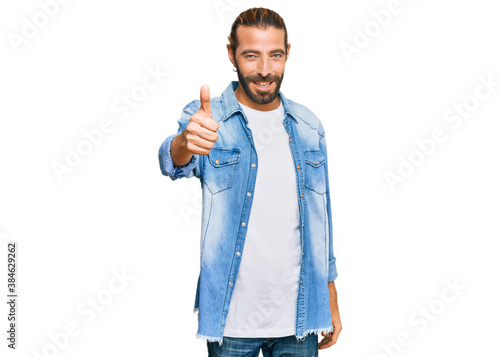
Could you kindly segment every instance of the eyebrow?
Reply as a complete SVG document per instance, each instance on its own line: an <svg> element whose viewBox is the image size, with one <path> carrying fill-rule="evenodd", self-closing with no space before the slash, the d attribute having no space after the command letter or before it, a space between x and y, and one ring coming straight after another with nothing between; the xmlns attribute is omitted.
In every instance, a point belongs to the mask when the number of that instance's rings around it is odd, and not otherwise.
<svg viewBox="0 0 500 357"><path fill-rule="evenodd" d="M241 55L245 55L247 54L254 53L259 54L260 52L261 51L249 49L242 52ZM286 53L281 49L276 49L269 52L272 54L279 53L283 55Z"/></svg>

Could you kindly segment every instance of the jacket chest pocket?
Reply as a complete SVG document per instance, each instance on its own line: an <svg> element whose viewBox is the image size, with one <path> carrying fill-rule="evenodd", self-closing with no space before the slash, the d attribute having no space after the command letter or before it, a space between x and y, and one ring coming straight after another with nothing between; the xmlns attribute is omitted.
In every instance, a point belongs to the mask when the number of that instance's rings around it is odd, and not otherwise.
<svg viewBox="0 0 500 357"><path fill-rule="evenodd" d="M326 192L326 178L325 165L326 159L320 150L305 150L304 153L305 164L304 168L305 180L305 187L309 189L314 191L319 194L322 194Z"/></svg>
<svg viewBox="0 0 500 357"><path fill-rule="evenodd" d="M213 194L223 191L232 187L234 179L236 167L240 159L241 149L235 148L217 148L213 147L208 155L208 160L203 177L203 180Z"/></svg>

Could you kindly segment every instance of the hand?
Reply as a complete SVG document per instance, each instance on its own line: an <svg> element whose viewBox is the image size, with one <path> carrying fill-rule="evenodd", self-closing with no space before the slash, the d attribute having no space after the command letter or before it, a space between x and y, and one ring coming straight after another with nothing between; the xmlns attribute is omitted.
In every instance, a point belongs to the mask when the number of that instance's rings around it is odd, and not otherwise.
<svg viewBox="0 0 500 357"><path fill-rule="evenodd" d="M340 319L338 306L337 299L337 293L335 287L334 282L328 283L330 303L330 308L333 328L333 332L327 333L321 332L322 336L326 336L319 342L318 347L320 349L324 349L334 345L337 341L340 332L342 328Z"/></svg>
<svg viewBox="0 0 500 357"><path fill-rule="evenodd" d="M208 155L218 138L218 134L217 131L219 127L218 123L212 118L212 113L210 103L210 93L208 85L201 86L200 95L201 107L197 112L192 115L186 128L183 132L185 146L188 151L193 154Z"/></svg>

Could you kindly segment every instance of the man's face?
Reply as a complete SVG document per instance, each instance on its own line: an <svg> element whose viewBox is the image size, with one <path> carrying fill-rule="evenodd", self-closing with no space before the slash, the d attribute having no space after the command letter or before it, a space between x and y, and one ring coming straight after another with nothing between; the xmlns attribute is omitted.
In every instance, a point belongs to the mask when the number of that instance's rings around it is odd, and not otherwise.
<svg viewBox="0 0 500 357"><path fill-rule="evenodd" d="M284 30L275 28L271 26L264 30L256 27L240 26L237 31L239 43L234 58L234 64L237 70L238 78L241 85L246 95L254 102L258 104L267 104L273 102L278 95L284 75L285 64L287 57L285 54L285 35Z"/></svg>

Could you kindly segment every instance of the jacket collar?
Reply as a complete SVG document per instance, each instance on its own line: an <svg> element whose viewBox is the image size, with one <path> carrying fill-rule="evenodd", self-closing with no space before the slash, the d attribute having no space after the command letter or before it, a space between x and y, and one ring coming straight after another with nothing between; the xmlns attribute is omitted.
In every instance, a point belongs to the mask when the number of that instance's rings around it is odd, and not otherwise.
<svg viewBox="0 0 500 357"><path fill-rule="evenodd" d="M232 81L227 87L222 94L222 101L224 112L224 116L222 120L225 121L235 113L239 111L239 112L243 113L242 109L238 102L234 92L239 85L239 81ZM279 93L280 98L283 104L285 115L288 114L297 122L296 114L292 110L289 102L280 90ZM247 120L244 114L243 117Z"/></svg>

